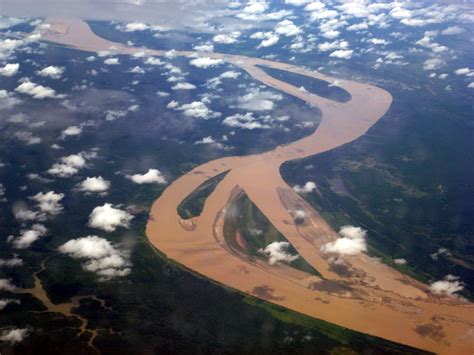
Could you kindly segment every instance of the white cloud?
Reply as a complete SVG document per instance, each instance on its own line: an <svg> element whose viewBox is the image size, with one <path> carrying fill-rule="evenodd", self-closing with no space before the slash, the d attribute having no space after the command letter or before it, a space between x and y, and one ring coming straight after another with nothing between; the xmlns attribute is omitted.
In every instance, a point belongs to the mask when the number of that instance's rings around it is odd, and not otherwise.
<svg viewBox="0 0 474 355"><path fill-rule="evenodd" d="M319 11L323 10L326 6L324 3L317 1L312 1L311 3L307 5L304 9L306 11Z"/></svg>
<svg viewBox="0 0 474 355"><path fill-rule="evenodd" d="M4 76L9 77L16 75L18 73L20 66L20 64L18 63L9 63L4 66L5 67L0 67L0 76Z"/></svg>
<svg viewBox="0 0 474 355"><path fill-rule="evenodd" d="M209 43L206 44L198 45L197 45L193 47L194 50L198 52L213 52L214 50L214 45Z"/></svg>
<svg viewBox="0 0 474 355"><path fill-rule="evenodd" d="M17 257L19 256L15 255L12 258L8 259L0 259L0 267L11 267L22 266L23 264L23 260Z"/></svg>
<svg viewBox="0 0 474 355"><path fill-rule="evenodd" d="M33 83L28 79L24 79L23 82L14 90L20 93L32 96L35 99L55 98L55 99L64 97L64 95L58 95L54 89Z"/></svg>
<svg viewBox="0 0 474 355"><path fill-rule="evenodd" d="M31 132L19 131L17 132L15 132L14 137L18 139L24 142L25 142L26 145L33 145L38 144L42 142L42 140L40 137L34 136Z"/></svg>
<svg viewBox="0 0 474 355"><path fill-rule="evenodd" d="M0 90L0 109L9 109L22 102L20 100L16 98L6 90Z"/></svg>
<svg viewBox="0 0 474 355"><path fill-rule="evenodd" d="M297 6L301 6L308 3L309 2L311 2L311 0L285 0L285 3L290 5Z"/></svg>
<svg viewBox="0 0 474 355"><path fill-rule="evenodd" d="M148 65L160 66L165 64L165 62L164 62L158 58L153 57L149 57L143 62Z"/></svg>
<svg viewBox="0 0 474 355"><path fill-rule="evenodd" d="M395 260L394 258L394 263L398 265L403 265L407 264L407 260L403 258L396 258Z"/></svg>
<svg viewBox="0 0 474 355"><path fill-rule="evenodd" d="M445 63L444 61L439 58L432 58L427 60L426 60L423 65L423 70L425 70L429 71L436 70L443 66Z"/></svg>
<svg viewBox="0 0 474 355"><path fill-rule="evenodd" d="M301 29L297 26L291 21L285 19L284 21L278 22L275 28L275 32L280 35L291 36L295 36L301 33Z"/></svg>
<svg viewBox="0 0 474 355"><path fill-rule="evenodd" d="M132 23L128 23L122 28L127 32L143 31L149 29L149 27L147 24L138 22L130 22Z"/></svg>
<svg viewBox="0 0 474 355"><path fill-rule="evenodd" d="M29 331L28 329L15 328L11 328L9 329L5 329L1 331L0 337L0 341L7 342L11 344L14 344L20 342L28 335Z"/></svg>
<svg viewBox="0 0 474 355"><path fill-rule="evenodd" d="M296 185L293 187L294 191L298 193L309 193L315 190L316 188L316 184L312 181L307 181L304 186Z"/></svg>
<svg viewBox="0 0 474 355"><path fill-rule="evenodd" d="M470 73L472 71L467 67L463 67L465 68L460 68L454 71L456 75L466 75Z"/></svg>
<svg viewBox="0 0 474 355"><path fill-rule="evenodd" d="M20 302L19 300L11 299L6 299L2 298L4 299L0 299L0 311L4 309L8 304L20 304Z"/></svg>
<svg viewBox="0 0 474 355"><path fill-rule="evenodd" d="M107 280L114 277L123 277L131 273L130 251L119 248L113 245L107 240L94 235L85 237L71 240L60 246L58 249L61 253L66 254L75 259L80 259L85 260L82 265L84 270L98 274L102 280Z"/></svg>
<svg viewBox="0 0 474 355"><path fill-rule="evenodd" d="M78 171L86 166L86 158L83 152L67 156L61 157L59 163L55 163L48 171L49 174L60 177L69 177L76 174Z"/></svg>
<svg viewBox="0 0 474 355"><path fill-rule="evenodd" d="M63 210L63 206L59 202L64 198L64 194L60 193L55 193L54 191L50 191L46 193L41 192L31 197L31 199L37 203L37 208L43 213L48 216L55 216L59 214Z"/></svg>
<svg viewBox="0 0 474 355"><path fill-rule="evenodd" d="M149 169L147 173L143 174L136 174L126 177L128 178L132 181L137 184L152 184L150 183L166 184L167 182L166 180L159 170L155 169Z"/></svg>
<svg viewBox="0 0 474 355"><path fill-rule="evenodd" d="M34 224L30 229L26 230L22 230L19 236L15 237L11 236L8 238L8 242L12 243L13 247L17 249L25 249L29 247L36 241L47 233L47 230L45 226L41 224Z"/></svg>
<svg viewBox="0 0 474 355"><path fill-rule="evenodd" d="M77 136L81 134L83 129L81 126L70 126L68 127L62 131L61 136L61 138L63 138L71 136Z"/></svg>
<svg viewBox="0 0 474 355"><path fill-rule="evenodd" d="M315 21L317 21L325 19L330 19L334 18L338 16L338 12L334 10L322 10L318 11L314 11L310 13L310 20Z"/></svg>
<svg viewBox="0 0 474 355"><path fill-rule="evenodd" d="M230 116L226 117L222 122L222 124L230 127L250 130L257 129L269 129L270 127L269 125L260 123L253 117L253 113L249 113L243 114L237 114Z"/></svg>
<svg viewBox="0 0 474 355"><path fill-rule="evenodd" d="M378 38L372 38L367 41L375 45L382 45L384 46L390 43L390 42L384 39Z"/></svg>
<svg viewBox="0 0 474 355"><path fill-rule="evenodd" d="M6 279L0 279L0 290L5 291L11 292L17 289L17 287L12 284L10 280Z"/></svg>
<svg viewBox="0 0 474 355"><path fill-rule="evenodd" d="M230 70L232 71L227 71L223 73L219 76L219 78L236 79L240 76L241 73L239 72L234 71Z"/></svg>
<svg viewBox="0 0 474 355"><path fill-rule="evenodd" d="M430 290L433 294L447 296L456 296L456 293L464 289L464 282L460 281L458 277L451 275L447 275L444 279L434 282L430 286Z"/></svg>
<svg viewBox="0 0 474 355"><path fill-rule="evenodd" d="M191 90L196 89L196 86L190 83L186 82L178 82L178 83L174 85L171 89L174 90Z"/></svg>
<svg viewBox="0 0 474 355"><path fill-rule="evenodd" d="M45 77L48 77L54 79L60 79L62 74L64 73L64 67L52 66L48 66L39 71L38 70L38 75Z"/></svg>
<svg viewBox="0 0 474 355"><path fill-rule="evenodd" d="M460 34L466 31L465 30L465 29L458 26L451 26L453 27L449 27L442 31L441 32L442 35L455 35Z"/></svg>
<svg viewBox="0 0 474 355"><path fill-rule="evenodd" d="M331 57L342 59L349 59L352 57L353 51L354 50L337 50L328 55Z"/></svg>
<svg viewBox="0 0 474 355"><path fill-rule="evenodd" d="M190 61L190 65L200 68L206 68L213 67L219 65L223 63L223 59L217 59L206 57L201 57L193 59Z"/></svg>
<svg viewBox="0 0 474 355"><path fill-rule="evenodd" d="M183 111L183 114L189 117L201 118L206 119L219 117L221 114L213 111L206 106L203 102L199 101L193 101L195 102L188 103L176 108L178 110Z"/></svg>
<svg viewBox="0 0 474 355"><path fill-rule="evenodd" d="M273 33L272 33L268 35L266 39L262 40L260 44L259 44L257 48L265 47L269 47L275 45L279 40L279 36Z"/></svg>
<svg viewBox="0 0 474 355"><path fill-rule="evenodd" d="M119 65L120 63L119 59L117 58L108 58L104 60L104 64L109 65Z"/></svg>
<svg viewBox="0 0 474 355"><path fill-rule="evenodd" d="M269 258L269 264L274 265L280 262L284 262L288 263L293 261L297 259L299 255L293 255L288 252L288 249L290 245L288 242L273 242L268 245L263 249L259 249L259 252L268 256Z"/></svg>
<svg viewBox="0 0 474 355"><path fill-rule="evenodd" d="M359 227L349 226L344 226L340 229L339 233L341 237L332 242L325 244L321 247L321 253L335 253L345 255L349 255L353 256L361 252L365 252L367 250L365 237L367 232L363 229Z"/></svg>
<svg viewBox="0 0 474 355"><path fill-rule="evenodd" d="M268 91L260 91L260 89L250 89L248 93L243 96L238 98L238 107L245 110L258 111L262 111L271 110L275 107L274 101L279 101L283 99L282 95L273 93Z"/></svg>
<svg viewBox="0 0 474 355"><path fill-rule="evenodd" d="M318 44L318 49L323 52L325 52L337 49L344 49L348 48L349 44L348 42L343 40L338 40L340 41L326 42L325 42Z"/></svg>
<svg viewBox="0 0 474 355"><path fill-rule="evenodd" d="M236 42L241 35L241 32L239 31L233 31L233 32L226 34L219 34L214 36L213 39L214 42L222 44L232 44Z"/></svg>
<svg viewBox="0 0 474 355"><path fill-rule="evenodd" d="M133 218L133 216L127 212L113 207L113 205L109 203L105 203L103 206L99 206L94 208L89 217L89 221L88 225L93 228L97 228L102 229L108 232L115 231L117 227L121 227L128 228L130 222Z"/></svg>
<svg viewBox="0 0 474 355"><path fill-rule="evenodd" d="M90 192L99 193L103 193L107 191L110 187L110 182L104 179L100 176L96 177L88 177L77 185L79 190L87 193Z"/></svg>
<svg viewBox="0 0 474 355"><path fill-rule="evenodd" d="M358 31L368 29L368 24L364 22L360 23L351 25L346 28L347 31Z"/></svg>

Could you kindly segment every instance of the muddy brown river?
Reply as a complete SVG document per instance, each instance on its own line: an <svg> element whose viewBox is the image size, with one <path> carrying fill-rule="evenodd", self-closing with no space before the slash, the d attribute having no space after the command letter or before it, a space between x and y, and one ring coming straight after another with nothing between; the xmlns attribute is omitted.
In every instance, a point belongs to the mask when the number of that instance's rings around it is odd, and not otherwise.
<svg viewBox="0 0 474 355"><path fill-rule="evenodd" d="M318 107L322 113L322 121L312 135L262 154L218 159L199 166L171 183L153 204L146 230L147 237L152 245L176 261L199 274L232 288L301 313L361 332L434 352L448 354L472 354L474 347L474 306L461 298L438 297L431 294L427 285L423 284L363 253L350 257L339 258L347 271L344 275L335 271L327 256L319 252L322 245L335 239L339 236L309 204L283 181L279 169L283 162L322 153L353 141L361 136L386 113L393 101L390 93L373 85L337 78L337 84L352 95L348 103L339 103L300 90L296 87L270 76L257 66L262 65L304 75L333 83L336 78L289 64L237 55L218 53L198 53L190 51L177 51L178 56L203 56L222 59L246 71L257 81ZM324 276L325 280L300 272L289 272L287 267L280 265L263 267L229 252L223 237L223 220L232 192L237 187L244 190L251 200L298 251L301 256ZM42 35L44 40L88 52L109 51L119 54L130 54L142 52L149 56L164 56L164 51L132 47L102 39L93 33L87 23L80 20L49 19L52 28ZM178 216L177 205L202 183L226 170L230 171L207 199L202 214L187 225ZM304 225L296 225L291 212L301 208L307 215Z"/></svg>

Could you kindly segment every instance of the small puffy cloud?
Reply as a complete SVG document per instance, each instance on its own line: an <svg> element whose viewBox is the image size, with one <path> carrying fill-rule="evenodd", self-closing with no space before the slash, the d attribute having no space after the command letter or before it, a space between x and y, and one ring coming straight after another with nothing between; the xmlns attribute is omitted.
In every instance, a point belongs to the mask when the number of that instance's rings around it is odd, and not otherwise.
<svg viewBox="0 0 474 355"><path fill-rule="evenodd" d="M81 134L83 130L84 129L80 126L70 126L68 127L62 131L61 136L63 139L67 137L73 136L77 136Z"/></svg>
<svg viewBox="0 0 474 355"><path fill-rule="evenodd" d="M325 19L332 19L338 16L338 12L334 10L322 10L320 11L314 11L310 13L310 20L313 21L319 21Z"/></svg>
<svg viewBox="0 0 474 355"><path fill-rule="evenodd" d="M197 45L193 47L194 50L198 52L213 52L214 50L214 45L209 43L206 44L198 45Z"/></svg>
<svg viewBox="0 0 474 355"><path fill-rule="evenodd" d="M227 34L219 34L214 36L213 39L214 42L222 44L232 44L236 42L241 35L241 32L239 31L235 31Z"/></svg>
<svg viewBox="0 0 474 355"><path fill-rule="evenodd" d="M118 58L108 58L104 60L104 64L109 65L119 65L120 63Z"/></svg>
<svg viewBox="0 0 474 355"><path fill-rule="evenodd" d="M464 289L464 283L458 279L459 277L451 275L447 275L441 280L434 282L430 286L430 290L433 294L445 296L456 296L456 293Z"/></svg>
<svg viewBox="0 0 474 355"><path fill-rule="evenodd" d="M301 33L301 29L292 22L292 21L288 20L284 20L282 21L277 23L276 27L275 28L275 33L280 35L289 36L295 36Z"/></svg>
<svg viewBox="0 0 474 355"><path fill-rule="evenodd" d="M63 206L59 202L64 198L64 194L60 193L55 193L54 191L50 191L46 193L41 192L31 197L31 199L37 203L37 208L43 213L48 216L55 216L59 214L63 210Z"/></svg>
<svg viewBox="0 0 474 355"><path fill-rule="evenodd" d="M23 264L23 260L17 257L19 256L15 255L12 258L8 259L0 259L0 267L13 267L22 266Z"/></svg>
<svg viewBox="0 0 474 355"><path fill-rule="evenodd" d="M107 191L110 187L110 182L104 179L100 176L96 177L87 177L86 179L79 183L78 188L79 190L84 192L103 193Z"/></svg>
<svg viewBox="0 0 474 355"><path fill-rule="evenodd" d="M365 252L367 249L365 240L367 232L363 229L359 227L349 226L344 226L340 229L339 233L341 237L332 242L325 244L321 247L321 253L333 253L345 255L349 255L353 256L361 252Z"/></svg>
<svg viewBox="0 0 474 355"><path fill-rule="evenodd" d="M335 58L344 59L349 59L352 57L353 51L354 50L337 50L333 52L328 56Z"/></svg>
<svg viewBox="0 0 474 355"><path fill-rule="evenodd" d="M227 71L223 73L219 76L219 78L226 79L237 79L240 75L241 74L240 72L232 71Z"/></svg>
<svg viewBox="0 0 474 355"><path fill-rule="evenodd" d="M65 97L62 95L58 95L54 89L33 83L29 79L25 79L15 90L17 92L31 96L35 99L39 99L40 100L48 98L52 98L56 99Z"/></svg>
<svg viewBox="0 0 474 355"><path fill-rule="evenodd" d="M449 27L442 31L441 32L442 35L455 35L460 34L466 31L465 30L465 29L458 26L451 26L453 27Z"/></svg>
<svg viewBox="0 0 474 355"><path fill-rule="evenodd" d="M190 83L186 82L178 82L178 83L174 85L171 89L174 90L191 90L196 89L196 86Z"/></svg>
<svg viewBox="0 0 474 355"><path fill-rule="evenodd" d="M426 60L423 65L423 70L430 71L436 70L443 66L445 63L444 61L439 58L433 58Z"/></svg>
<svg viewBox="0 0 474 355"><path fill-rule="evenodd" d="M12 284L10 280L2 278L1 280L0 278L0 291L6 291L11 292L16 290L17 288L16 286Z"/></svg>
<svg viewBox="0 0 474 355"><path fill-rule="evenodd" d="M307 181L304 186L296 185L293 188L294 191L298 193L309 193L315 190L316 188L316 184L312 181Z"/></svg>
<svg viewBox="0 0 474 355"><path fill-rule="evenodd" d="M127 32L143 31L149 29L149 27L147 24L138 22L130 22L132 23L127 23L124 27L123 25L123 30Z"/></svg>
<svg viewBox="0 0 474 355"><path fill-rule="evenodd" d="M279 36L273 33L271 33L265 38L267 39L262 40L260 44L259 44L257 48L268 47L275 45L279 40Z"/></svg>
<svg viewBox="0 0 474 355"><path fill-rule="evenodd" d="M29 330L25 328L26 329L18 328L11 328L9 329L3 329L0 334L0 341L7 342L11 344L15 344L20 342L25 338L26 338L29 332Z"/></svg>
<svg viewBox="0 0 474 355"><path fill-rule="evenodd" d="M189 117L192 117L206 119L219 117L220 113L215 112L208 108L205 103L199 101L195 101L190 103L181 105L180 107L176 107L177 110L183 111L183 114Z"/></svg>
<svg viewBox="0 0 474 355"><path fill-rule="evenodd" d="M262 111L271 110L275 107L274 101L279 101L283 99L282 95L273 93L268 91L260 91L260 89L250 89L248 93L243 96L238 98L238 107L245 110L258 111Z"/></svg>
<svg viewBox="0 0 474 355"><path fill-rule="evenodd" d="M266 255L269 259L269 264L273 265L278 263L283 262L289 263L295 260L300 256L296 255L293 255L288 252L288 249L290 245L288 242L273 242L268 245L263 249L259 249L259 253Z"/></svg>
<svg viewBox="0 0 474 355"><path fill-rule="evenodd" d="M52 66L48 66L37 72L39 76L48 77L54 79L60 79L62 74L64 73L64 67Z"/></svg>
<svg viewBox="0 0 474 355"><path fill-rule="evenodd" d="M109 203L105 203L103 206L99 206L94 208L89 217L88 225L93 228L97 228L102 229L108 232L112 232L116 230L117 227L121 227L128 228L131 220L133 219L133 216L127 212L113 207L113 205Z"/></svg>
<svg viewBox="0 0 474 355"><path fill-rule="evenodd" d="M162 184L166 184L167 182L166 180L159 170L155 169L149 169L147 173L143 174L136 174L126 177L135 183L138 184L150 184L155 183Z"/></svg>
<svg viewBox="0 0 474 355"><path fill-rule="evenodd" d="M200 57L193 59L190 61L190 65L200 68L206 68L213 67L219 65L223 63L223 59L217 59L206 57Z"/></svg>
<svg viewBox="0 0 474 355"><path fill-rule="evenodd" d="M306 4L312 1L310 0L285 0L285 4L287 4L295 6L301 6Z"/></svg>
<svg viewBox="0 0 474 355"><path fill-rule="evenodd" d="M58 248L59 252L66 254L75 259L84 260L82 266L84 270L95 273L101 277L101 280L107 280L116 277L121 277L126 276L131 273L130 251L115 246L107 240L94 235L85 237L71 240L62 245Z"/></svg>
<svg viewBox="0 0 474 355"><path fill-rule="evenodd" d="M257 129L269 129L270 127L268 124L263 124L256 119L251 112L244 114L237 114L230 116L226 117L222 122L222 124L233 128L238 128L250 130Z"/></svg>
<svg viewBox="0 0 474 355"><path fill-rule="evenodd" d="M4 76L9 77L16 75L18 73L20 66L20 64L18 63L9 63L2 67L0 67L0 76Z"/></svg>
<svg viewBox="0 0 474 355"><path fill-rule="evenodd" d="M38 144L42 142L42 140L40 137L34 136L31 132L20 131L16 132L15 131L14 137L23 142L27 145L33 145Z"/></svg>
<svg viewBox="0 0 474 355"><path fill-rule="evenodd" d="M372 38L367 41L370 43L376 45L381 45L383 46L389 44L390 42L384 39L378 38Z"/></svg>
<svg viewBox="0 0 474 355"><path fill-rule="evenodd" d="M7 305L12 304L19 304L20 302L19 300L11 299L6 299L2 298L4 299L0 299L0 311L4 309Z"/></svg>
<svg viewBox="0 0 474 355"><path fill-rule="evenodd" d="M76 174L78 171L86 166L86 159L83 153L78 153L80 154L75 154L67 156L61 157L59 163L55 163L48 171L49 174L60 177L69 177Z"/></svg>
<svg viewBox="0 0 474 355"><path fill-rule="evenodd" d="M21 103L21 100L20 100L12 95L12 94L5 90L0 90L0 109L9 109Z"/></svg>
<svg viewBox="0 0 474 355"><path fill-rule="evenodd" d="M460 68L454 71L456 75L466 75L470 73L472 71L467 67L463 67L465 68Z"/></svg>
<svg viewBox="0 0 474 355"><path fill-rule="evenodd" d="M360 23L359 23L351 25L346 28L347 31L359 31L363 30L368 29L368 24L364 22Z"/></svg>
<svg viewBox="0 0 474 355"><path fill-rule="evenodd" d="M407 260L403 258L396 258L395 260L394 258L394 263L398 265L403 265L407 264Z"/></svg>
<svg viewBox="0 0 474 355"><path fill-rule="evenodd" d="M47 233L47 230L45 226L41 224L34 224L30 229L26 229L21 231L20 235L16 237L11 236L8 238L8 242L12 243L13 247L17 249L25 249L29 247L36 241Z"/></svg>
<svg viewBox="0 0 474 355"><path fill-rule="evenodd" d="M150 65L156 66L160 66L165 64L165 62L164 62L158 58L152 57L148 57L144 62L145 64Z"/></svg>

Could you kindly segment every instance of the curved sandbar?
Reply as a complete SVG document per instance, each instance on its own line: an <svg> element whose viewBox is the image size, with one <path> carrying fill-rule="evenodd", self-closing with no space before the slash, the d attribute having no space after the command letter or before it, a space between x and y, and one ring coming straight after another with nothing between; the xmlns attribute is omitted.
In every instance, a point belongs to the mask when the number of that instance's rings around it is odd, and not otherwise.
<svg viewBox="0 0 474 355"><path fill-rule="evenodd" d="M364 254L339 259L346 269L347 274L338 273L320 250L321 245L336 239L338 234L299 196L282 179L278 169L283 162L324 152L355 140L366 132L390 107L392 97L387 91L372 85L338 79L338 84L353 96L348 103L338 103L300 90L296 87L268 75L256 65L263 65L333 82L335 78L288 64L236 55L217 53L204 53L209 57L222 59L245 70L255 79L278 90L299 98L321 110L323 119L314 133L305 138L262 154L218 159L199 166L173 182L153 204L146 232L150 242L169 257L204 276L244 292L302 313L362 332L439 353L454 354L471 354L474 347L474 306L461 299L436 297L430 294L428 287ZM235 186L244 190L252 201L310 264L328 280L323 282L315 276L295 277L290 273L279 272L280 267L264 268L233 255L221 244L223 231L222 217ZM119 54L131 54L144 51L147 55L163 56L164 51L132 47L98 38L84 21L76 20L51 20L52 27L44 36L45 40L89 52L109 50ZM207 199L202 214L194 219L195 227L186 229L180 224L176 206L204 181L229 169L231 170ZM292 213L296 209L303 209L308 215L303 226L294 225ZM345 283L344 292L333 292L327 284ZM189 51L177 51L178 56L192 56L198 53Z"/></svg>

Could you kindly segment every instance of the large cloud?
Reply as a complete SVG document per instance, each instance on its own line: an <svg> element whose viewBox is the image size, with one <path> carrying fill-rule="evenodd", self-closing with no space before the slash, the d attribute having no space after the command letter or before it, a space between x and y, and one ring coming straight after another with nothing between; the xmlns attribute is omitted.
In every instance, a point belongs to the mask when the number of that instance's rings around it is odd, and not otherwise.
<svg viewBox="0 0 474 355"><path fill-rule="evenodd" d="M321 248L321 252L326 253L333 253L352 256L367 250L365 237L366 238L367 231L359 227L349 226L344 226L340 229L339 233L342 237L335 240L335 241L324 244Z"/></svg>
<svg viewBox="0 0 474 355"><path fill-rule="evenodd" d="M155 169L150 169L144 174L136 174L126 177L128 178L132 181L137 184L152 184L150 183L166 184L167 182L166 180L159 170Z"/></svg>
<svg viewBox="0 0 474 355"><path fill-rule="evenodd" d="M85 237L71 240L60 246L58 249L61 253L71 256L72 258L84 260L82 265L84 270L98 274L103 281L110 278L128 275L131 271L130 253L129 251L115 246L107 240L94 235Z"/></svg>
<svg viewBox="0 0 474 355"><path fill-rule="evenodd" d="M0 109L9 109L21 103L21 100L13 96L12 94L5 90L0 90Z"/></svg>
<svg viewBox="0 0 474 355"><path fill-rule="evenodd" d="M268 256L270 265L272 265L281 262L291 262L297 259L299 255L293 255L288 252L288 249L290 245L288 242L272 242L271 244L267 245L264 249L260 249L259 252Z"/></svg>
<svg viewBox="0 0 474 355"><path fill-rule="evenodd" d="M115 231L117 227L123 227L128 228L131 220L133 219L133 216L127 212L117 208L114 208L112 204L106 202L103 206L99 206L94 208L89 217L89 222L88 224L90 227L102 229L108 232Z"/></svg>
<svg viewBox="0 0 474 355"><path fill-rule="evenodd" d="M0 278L0 291L6 291L11 292L16 290L18 288L14 285L13 285L11 281L7 279L2 278L1 280Z"/></svg>

